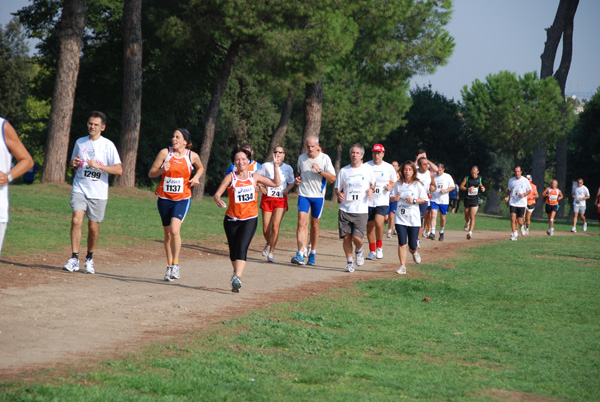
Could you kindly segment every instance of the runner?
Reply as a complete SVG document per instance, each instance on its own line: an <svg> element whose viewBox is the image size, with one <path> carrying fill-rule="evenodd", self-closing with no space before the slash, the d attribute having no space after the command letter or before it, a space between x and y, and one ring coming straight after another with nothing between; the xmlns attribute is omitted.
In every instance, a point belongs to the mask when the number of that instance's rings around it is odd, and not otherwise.
<svg viewBox="0 0 600 402"><path fill-rule="evenodd" d="M84 265L84 273L95 274L93 256L99 235L99 223L103 221L107 204L109 184L108 180L109 174L122 175L121 159L113 142L101 135L106 127L106 115L101 112L92 112L88 120L87 126L89 135L78 139L74 146L70 166L77 169L73 182L70 203L73 211L70 236L71 240L72 256L62 269L70 272L79 271L79 251L82 234L82 226L84 215L88 217L87 253Z"/></svg>
<svg viewBox="0 0 600 402"><path fill-rule="evenodd" d="M449 192L449 208L452 214L453 213L457 213L459 207L460 201L458 198L458 187L455 186L453 190Z"/></svg>
<svg viewBox="0 0 600 402"><path fill-rule="evenodd" d="M14 179L23 175L34 166L33 160L23 144L20 140L18 135L10 123L0 116L0 257L2 250L3 242L9 218L9 185ZM17 160L17 164L12 166L13 155Z"/></svg>
<svg viewBox="0 0 600 402"><path fill-rule="evenodd" d="M590 198L590 194L588 189L584 184L582 177L577 180L577 187L574 189L572 197L573 199L573 210L574 214L573 221L573 226L570 232L577 232L576 228L577 220L578 215L580 215L583 222L583 231L586 232L587 230L587 222L585 217L586 205L586 200Z"/></svg>
<svg viewBox="0 0 600 402"><path fill-rule="evenodd" d="M547 231L548 235L552 236L554 232L554 227L553 227L555 215L559 209L559 203L563 196L562 191L558 187L558 180L552 180L551 185L543 191L542 196L545 200L545 210L548 216L549 227Z"/></svg>
<svg viewBox="0 0 600 402"><path fill-rule="evenodd" d="M478 166L472 166L470 175L464 178L460 185L460 190L468 192L467 193L464 200L465 218L465 230L468 232L466 237L469 241L472 237L475 224L475 219L479 206L479 190L485 193L485 188L482 183L482 179L479 175L479 171Z"/></svg>
<svg viewBox="0 0 600 402"><path fill-rule="evenodd" d="M198 154L192 151L192 144L189 132L183 128L178 128L173 134L171 147L162 149L157 156L148 174L150 178L162 177L154 193L158 196L157 206L162 223L164 234L164 245L167 261L167 267L164 280L169 281L180 278L179 256L181 247L181 239L180 228L191 205L192 187L199 184L199 179L203 173L204 169ZM197 170L192 178L191 173L194 168Z"/></svg>
<svg viewBox="0 0 600 402"><path fill-rule="evenodd" d="M274 154L274 180L260 174L247 171L251 158L250 150L240 148L233 153L233 162L237 171L226 175L213 196L215 203L222 208L226 208L227 204L219 197L227 190L229 203L223 223L228 242L230 258L233 269L233 275L230 282L233 292L238 293L242 285L241 279L246 263L248 248L256 231L258 218L258 210L255 185L265 185L271 187L279 187L281 183L279 171L279 164L280 154Z"/></svg>
<svg viewBox="0 0 600 402"><path fill-rule="evenodd" d="M368 260L379 259L383 259L383 239L385 216L388 212L390 202L389 197L389 193L391 189L397 181L396 172L393 166L383 160L385 152L383 145L379 144L375 144L372 149L372 154L373 160L365 163L372 168L376 182L373 196L369 203L368 213L367 234L370 252L367 257Z"/></svg>
<svg viewBox="0 0 600 402"><path fill-rule="evenodd" d="M436 189L432 194L431 201L431 212L430 210L431 218L431 231L429 235L429 239L434 240L435 238L435 231L438 209L440 212L440 226L439 241L444 241L444 232L446 220L446 216L449 204L449 192L453 190L456 186L451 176L445 172L445 168L444 164L440 163L436 166L438 167L438 172L434 177Z"/></svg>
<svg viewBox="0 0 600 402"><path fill-rule="evenodd" d="M600 228L600 188L599 186L595 201L595 205L597 206L597 217L599 225L599 230Z"/></svg>
<svg viewBox="0 0 600 402"><path fill-rule="evenodd" d="M537 185L532 182L532 175L526 175L532 189L532 191L528 194L527 199L527 203L525 220L526 226L524 231L522 227L522 235L529 235L529 230L531 219L532 214L535 209L536 203L536 199L540 197L537 189Z"/></svg>
<svg viewBox="0 0 600 402"><path fill-rule="evenodd" d="M373 196L376 186L375 173L371 165L363 164L364 148L361 144L355 143L350 149L351 164L339 170L335 186L335 192L340 202L338 217L339 236L343 241L343 247L347 262L345 272L354 272L353 253L353 243L355 248L356 260L356 265L361 267L364 263L364 256L362 248L364 235L366 230L369 213L369 203Z"/></svg>
<svg viewBox="0 0 600 402"><path fill-rule="evenodd" d="M298 209L297 244L298 248L297 254L291 259L292 263L300 265L314 265L318 243L320 218L323 208L327 182L333 183L336 179L335 170L328 155L320 151L318 140L317 136L307 136L306 141L307 153L301 154L298 159L297 167L298 173L294 183L299 186ZM303 252L306 247L309 217L309 209L311 218L310 239L311 250L307 262L304 258Z"/></svg>
<svg viewBox="0 0 600 402"><path fill-rule="evenodd" d="M511 240L515 242L518 238L518 234L517 230L520 225L522 232L523 230L523 219L527 203L526 197L531 191L531 187L529 182L526 178L522 176L522 171L520 166L516 166L514 169L515 176L509 180L507 195L504 200L509 203L511 220Z"/></svg>
<svg viewBox="0 0 600 402"><path fill-rule="evenodd" d="M427 193L425 188L421 182L417 179L417 169L413 162L407 161L402 165L400 170L401 176L399 180L391 191L391 200L398 201L398 208L396 212L396 229L398 237L398 254L400 265L396 273L401 274L406 274L407 245L415 263L420 265L421 261L421 257L417 251L417 244L419 232L421 225L420 211L418 206L427 202Z"/></svg>
<svg viewBox="0 0 600 402"><path fill-rule="evenodd" d="M261 255L267 257L267 262L274 263L274 251L277 243L280 226L284 215L288 208L288 193L294 185L294 176L292 167L290 165L283 163L285 156L285 149L281 146L275 146L273 153L280 156L279 163L279 169L281 186L277 187L259 186L262 193L260 208L262 210L263 224L263 235L266 241L266 244ZM274 178L274 162L266 162L258 169L257 173L269 178Z"/></svg>
<svg viewBox="0 0 600 402"><path fill-rule="evenodd" d="M261 166L261 164L254 160L254 152L253 148L251 144L245 143L240 148L248 150L251 154L250 164L248 166L248 171L253 172L257 171ZM226 175L230 173L236 169L236 168L233 162L232 162L226 171L225 174Z"/></svg>
<svg viewBox="0 0 600 402"><path fill-rule="evenodd" d="M435 189L434 173L428 169L432 163L428 161L426 157L420 157L417 162L418 163L417 178L423 185L427 194L426 202L419 205L421 223L421 227L419 231L419 240L422 235L426 237L429 237L430 219L430 204L431 194ZM420 247L420 239L418 243Z"/></svg>
<svg viewBox="0 0 600 402"><path fill-rule="evenodd" d="M396 235L395 228L394 230L395 224L395 212L397 208L397 201L390 201L388 209L388 214L387 220L388 226L387 237L392 239L392 235ZM400 177L399 172L399 163L393 160L392 165L396 174L396 183Z"/></svg>

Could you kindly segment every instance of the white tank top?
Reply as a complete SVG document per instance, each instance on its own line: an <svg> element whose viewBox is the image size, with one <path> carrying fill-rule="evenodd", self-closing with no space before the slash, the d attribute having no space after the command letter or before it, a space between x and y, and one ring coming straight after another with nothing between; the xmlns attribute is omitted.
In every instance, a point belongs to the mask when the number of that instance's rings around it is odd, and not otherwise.
<svg viewBox="0 0 600 402"><path fill-rule="evenodd" d="M423 184L428 195L430 192L431 178L431 174L429 170L428 170L424 173L420 173L418 169L417 171L417 177Z"/></svg>
<svg viewBox="0 0 600 402"><path fill-rule="evenodd" d="M7 175L11 168L12 156L6 142L4 128L6 120L0 117L0 170ZM8 222L9 218L8 214L9 210L8 187L10 185L6 184L0 187L0 223Z"/></svg>

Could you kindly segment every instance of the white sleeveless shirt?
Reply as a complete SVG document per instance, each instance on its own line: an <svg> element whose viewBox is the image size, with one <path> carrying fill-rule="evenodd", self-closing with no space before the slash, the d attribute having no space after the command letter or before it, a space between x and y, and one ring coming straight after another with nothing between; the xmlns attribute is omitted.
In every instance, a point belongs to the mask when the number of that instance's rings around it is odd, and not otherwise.
<svg viewBox="0 0 600 402"><path fill-rule="evenodd" d="M11 170L12 155L6 143L4 128L6 121L5 119L0 117L0 171L6 174ZM9 212L8 183L0 187L0 223L6 223L9 219Z"/></svg>

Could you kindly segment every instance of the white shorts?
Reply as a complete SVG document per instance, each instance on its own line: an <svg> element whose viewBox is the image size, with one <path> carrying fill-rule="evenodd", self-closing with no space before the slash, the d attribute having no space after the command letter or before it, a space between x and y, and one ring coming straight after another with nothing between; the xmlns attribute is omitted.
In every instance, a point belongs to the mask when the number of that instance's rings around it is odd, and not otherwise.
<svg viewBox="0 0 600 402"><path fill-rule="evenodd" d="M529 204L528 207L527 205L526 210L531 213L535 210L535 204L533 205L531 205L531 209Z"/></svg>
<svg viewBox="0 0 600 402"><path fill-rule="evenodd" d="M574 213L578 213L585 216L586 206L580 206L574 205L573 207L573 211Z"/></svg>

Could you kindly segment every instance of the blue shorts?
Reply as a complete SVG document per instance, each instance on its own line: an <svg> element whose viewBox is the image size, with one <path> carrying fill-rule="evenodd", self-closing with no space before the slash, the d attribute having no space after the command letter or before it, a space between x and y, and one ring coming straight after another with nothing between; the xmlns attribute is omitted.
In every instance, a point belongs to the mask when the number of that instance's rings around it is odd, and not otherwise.
<svg viewBox="0 0 600 402"><path fill-rule="evenodd" d="M388 209L387 214L391 213L395 213L397 209L398 201L393 201L395 202L390 202Z"/></svg>
<svg viewBox="0 0 600 402"><path fill-rule="evenodd" d="M429 207L426 202L422 204L418 204L419 206L420 213L420 217L423 219L424 218L427 211Z"/></svg>
<svg viewBox="0 0 600 402"><path fill-rule="evenodd" d="M408 243L409 248L412 250L417 250L418 246L418 242L419 234L420 227L413 227L402 225L396 224L395 226L397 234L398 239L398 243L400 246L404 246Z"/></svg>
<svg viewBox="0 0 600 402"><path fill-rule="evenodd" d="M380 215L385 217L386 213L387 215L388 206L378 206L374 207L369 207L368 210L368 221L374 221L375 217L375 215Z"/></svg>
<svg viewBox="0 0 600 402"><path fill-rule="evenodd" d="M431 210L439 210L442 215L446 215L448 210L448 205L438 204L434 202L431 202Z"/></svg>
<svg viewBox="0 0 600 402"><path fill-rule="evenodd" d="M298 201L298 212L303 212L308 213L310 208L312 218L320 219L323 210L324 202L324 198L312 198L301 196L299 196Z"/></svg>
<svg viewBox="0 0 600 402"><path fill-rule="evenodd" d="M191 199L177 200L173 200L158 198L157 205L158 209L162 222L163 226L171 226L171 219L175 218L183 221L189 210L191 203Z"/></svg>

